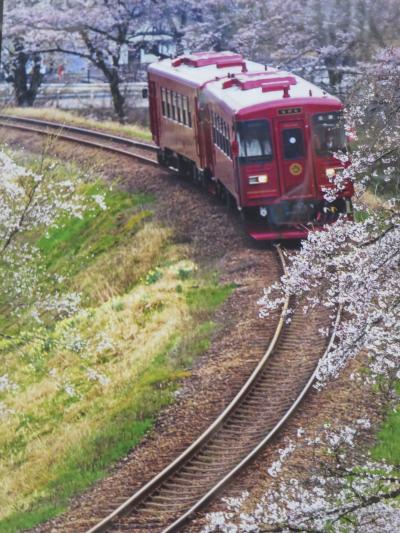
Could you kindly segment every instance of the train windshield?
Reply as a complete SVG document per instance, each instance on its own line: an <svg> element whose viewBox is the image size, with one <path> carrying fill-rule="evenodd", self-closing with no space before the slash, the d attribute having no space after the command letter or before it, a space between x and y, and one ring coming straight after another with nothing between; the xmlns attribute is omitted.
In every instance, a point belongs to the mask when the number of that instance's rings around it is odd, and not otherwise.
<svg viewBox="0 0 400 533"><path fill-rule="evenodd" d="M313 125L313 132L314 146L317 154L326 156L338 151L346 151L346 140L345 135L343 114L340 112L331 112L329 113L321 113L314 115L312 119Z"/></svg>
<svg viewBox="0 0 400 533"><path fill-rule="evenodd" d="M248 121L239 122L237 126L239 149L239 159L241 163L252 162L260 162L272 160L272 145L269 124L267 120L252 120Z"/></svg>

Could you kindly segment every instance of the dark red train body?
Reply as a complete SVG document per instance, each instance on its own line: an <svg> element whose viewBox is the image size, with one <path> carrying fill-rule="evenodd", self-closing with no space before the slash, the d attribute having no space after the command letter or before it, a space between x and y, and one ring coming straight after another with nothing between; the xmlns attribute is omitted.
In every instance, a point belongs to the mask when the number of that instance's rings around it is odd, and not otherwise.
<svg viewBox="0 0 400 533"><path fill-rule="evenodd" d="M305 237L309 230L335 220L339 213L351 214L351 197L354 190L349 182L331 203L324 200L324 191L333 187L331 180L343 165L332 154L344 148L345 140L342 113L343 105L339 100L298 76L244 60L240 55L228 52L218 53L199 53L160 61L149 66L150 121L154 141L159 147L159 160L162 165L176 167L180 172L200 181L216 193L229 199L234 199L245 220L249 234L256 239L299 238Z"/></svg>

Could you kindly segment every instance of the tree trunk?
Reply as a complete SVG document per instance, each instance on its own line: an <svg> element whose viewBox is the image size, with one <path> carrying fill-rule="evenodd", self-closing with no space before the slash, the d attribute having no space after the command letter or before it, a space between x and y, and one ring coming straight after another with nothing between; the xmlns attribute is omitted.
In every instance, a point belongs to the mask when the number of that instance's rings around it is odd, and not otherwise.
<svg viewBox="0 0 400 533"><path fill-rule="evenodd" d="M13 61L9 67L9 75L7 80L13 84L15 99L17 106L32 106L36 98L43 77L40 68L41 61L39 54L33 54L32 59L33 64L31 72L28 74L27 69L28 63L29 65L30 54L26 53L21 47L16 47L16 55Z"/></svg>
<svg viewBox="0 0 400 533"><path fill-rule="evenodd" d="M16 102L18 106L22 106L25 104L26 100L27 83L26 66L28 61L28 57L26 53L22 51L18 51L17 55L12 65L11 76L11 80L13 84L15 97Z"/></svg>
<svg viewBox="0 0 400 533"><path fill-rule="evenodd" d="M114 74L109 80L110 89L112 97L115 112L117 115L120 123L124 124L126 120L125 109L125 98L121 92L120 87L119 79L118 77L118 73Z"/></svg>
<svg viewBox="0 0 400 533"><path fill-rule="evenodd" d="M32 106L37 96L38 91L40 86L42 82L43 76L41 72L41 60L39 55L35 54L33 57L33 65L32 69L30 82L26 97L27 101L27 105Z"/></svg>
<svg viewBox="0 0 400 533"><path fill-rule="evenodd" d="M121 82L117 68L112 66L111 67L106 63L102 57L98 57L94 64L102 71L106 78L109 84L112 97L113 104L114 110L121 124L125 124L126 120L125 109L125 98L121 92L120 86L120 82Z"/></svg>

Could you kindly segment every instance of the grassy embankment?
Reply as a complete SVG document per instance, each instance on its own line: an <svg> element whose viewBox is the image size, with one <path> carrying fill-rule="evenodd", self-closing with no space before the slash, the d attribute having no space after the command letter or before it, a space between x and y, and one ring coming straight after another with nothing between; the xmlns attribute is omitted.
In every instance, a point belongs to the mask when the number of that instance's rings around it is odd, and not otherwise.
<svg viewBox="0 0 400 533"><path fill-rule="evenodd" d="M377 435L377 443L372 450L372 455L375 460L384 460L394 465L400 465L400 405L394 411L390 410ZM378 188L376 184L363 194L362 201L365 207L362 210L356 211L356 221L362 221L368 218L370 212L380 213L383 221L386 221L385 202L387 197L393 197L395 191L392 190L386 191L381 187L380 191L381 195L378 195ZM397 391L400 392L400 386Z"/></svg>
<svg viewBox="0 0 400 533"><path fill-rule="evenodd" d="M180 380L189 374L192 360L208 347L215 326L211 320L212 312L230 294L232 287L219 285L216 274L200 273L190 258L190 249L172 244L170 230L152 222L153 197L139 194L130 195L97 181L82 185L80 192L92 206L81 218L64 218L58 228L53 228L44 235L26 235L41 251L41 267L58 275L57 292L62 293L73 290L83 294L84 307L73 316L39 324L27 313L16 322L3 308L0 333L16 335L13 341L4 336L0 341L1 376L6 375L11 386L0 388L0 403L7 408L0 418L0 532L11 532L30 527L65 510L70 497L105 475L107 467L128 452L152 426L160 408L172 402ZM79 170L72 165L59 165L56 172L74 179ZM98 194L103 194L108 208L103 210L91 200Z"/></svg>
<svg viewBox="0 0 400 533"><path fill-rule="evenodd" d="M142 139L150 142L152 138L149 130L138 125L134 124L130 124L122 125L116 122L109 120L98 121L93 119L86 118L76 113L70 111L66 111L54 108L30 108L13 107L0 110L3 113L17 116L34 118L62 123L105 131L134 138Z"/></svg>
<svg viewBox="0 0 400 533"><path fill-rule="evenodd" d="M372 453L373 458L379 460L385 460L391 464L396 465L400 465L400 404L395 409L391 409L388 413L385 420L380 429L377 435L377 445L373 448ZM397 387L397 393L400 394L400 384Z"/></svg>
<svg viewBox="0 0 400 533"><path fill-rule="evenodd" d="M379 460L383 459L394 465L400 465L400 407L398 406L395 410L389 413L378 434L378 442L372 452L373 457Z"/></svg>
<svg viewBox="0 0 400 533"><path fill-rule="evenodd" d="M394 409L389 411L376 437L377 443L372 450L372 457L377 460L384 460L394 465L400 465L400 404ZM362 199L365 206L365 211L360 211L357 218L361 221L368 217L368 211L380 212L383 221L386 221L386 216L385 203L387 198L398 197L398 191L394 189L385 189L383 180L381 180L379 189L379 182L365 192ZM397 392L400 393L400 386L397 386Z"/></svg>

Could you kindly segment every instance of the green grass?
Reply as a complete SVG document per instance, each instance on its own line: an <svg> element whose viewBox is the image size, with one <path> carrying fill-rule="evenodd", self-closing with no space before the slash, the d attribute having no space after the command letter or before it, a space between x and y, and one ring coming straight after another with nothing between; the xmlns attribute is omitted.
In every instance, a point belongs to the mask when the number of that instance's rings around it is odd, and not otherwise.
<svg viewBox="0 0 400 533"><path fill-rule="evenodd" d="M22 512L17 512L12 514L0 523L0 529L1 533L14 533L32 528L38 524L39 524L57 516L66 510L66 506L58 504L49 497L47 504L44 502L35 510L29 510Z"/></svg>
<svg viewBox="0 0 400 533"><path fill-rule="evenodd" d="M377 442L372 451L372 456L377 460L385 460L394 465L400 465L400 405L395 409L390 411L382 425L377 435ZM397 387L397 392L400 393L400 384Z"/></svg>
<svg viewBox="0 0 400 533"><path fill-rule="evenodd" d="M144 373L139 386L140 395L137 390L138 386L125 388L123 401L114 412L110 412L107 419L100 430L91 434L84 444L72 448L60 464L58 464L52 473L52 480L46 488L46 493L38 497L30 507L12 514L5 520L0 523L0 531L10 533L33 527L39 523L58 515L68 507L68 501L72 496L88 487L95 481L103 477L107 472L109 465L126 455L143 437L153 425L154 417L160 408L171 402L172 394L176 387L176 380L182 376L178 373L163 371L164 358L156 358L153 364L149 366ZM162 383L163 387L154 387L158 383ZM162 371L162 378L158 373Z"/></svg>
<svg viewBox="0 0 400 533"><path fill-rule="evenodd" d="M366 210L361 210L359 209L354 211L354 221L358 223L361 223L365 221L370 218L370 215L368 211Z"/></svg>
<svg viewBox="0 0 400 533"><path fill-rule="evenodd" d="M171 403L174 399L173 393L177 388L179 381L189 373L178 369L176 353L185 354L184 362L188 363L188 353L191 359L198 355L210 346L212 334L215 330L215 324L211 321L198 326L190 339L185 335L172 339L164 351L156 356L153 361L142 373L137 383L131 383L121 390L117 409L109 412L100 429L92 433L84 443L71 448L61 463L57 463L51 474L52 479L42 493L39 493L31 504L13 513L0 522L0 532L14 533L30 528L63 512L68 508L69 499L106 475L110 465L128 453L153 426L157 414L161 408Z"/></svg>
<svg viewBox="0 0 400 533"><path fill-rule="evenodd" d="M68 271L69 276L74 275L97 257L117 245L129 235L133 235L141 227L143 220L151 218L152 212L146 207L153 202L153 197L149 195L139 194L134 195L125 193L119 190L111 190L103 184L99 182L94 184L85 185L80 192L92 205L82 218L64 218L59 221L59 227L50 230L47 235L38 240L37 245L45 258L47 270L62 273ZM107 208L103 210L90 199L98 195L103 195ZM132 224L132 218L136 223ZM136 211L141 208L140 213Z"/></svg>
<svg viewBox="0 0 400 533"><path fill-rule="evenodd" d="M220 286L217 284L212 284L206 287L199 286L191 289L187 292L187 301L190 309L197 313L207 312L215 310L231 293L235 286L231 284L231 285Z"/></svg>
<svg viewBox="0 0 400 533"><path fill-rule="evenodd" d="M209 348L216 328L212 315L231 293L234 286L220 286L217 274L211 275L198 270L191 260L188 246L173 245L172 230L154 225L152 218L154 199L150 196L126 193L96 180L83 183L79 191L89 207L81 219L66 215L44 235L26 233L23 237L41 249L40 265L46 270L42 282L50 297L53 291L63 292L73 290L83 294L83 308L70 318L50 317L38 326L27 310L25 319L14 323L12 317L3 314L2 320L17 330L15 340L0 339L1 375L6 374L19 388L1 392L0 398L11 410L11 414L0 422L0 532L14 532L34 526L66 509L70 498L107 474L108 468L136 445L153 425L161 408L172 402L180 380L189 375L193 360ZM59 176L75 179L80 169L59 165ZM93 199L98 193L104 197L108 209L102 210ZM88 369L108 380L88 379ZM49 281L54 273L63 276L55 283ZM72 396L67 392L69 387L75 392Z"/></svg>

